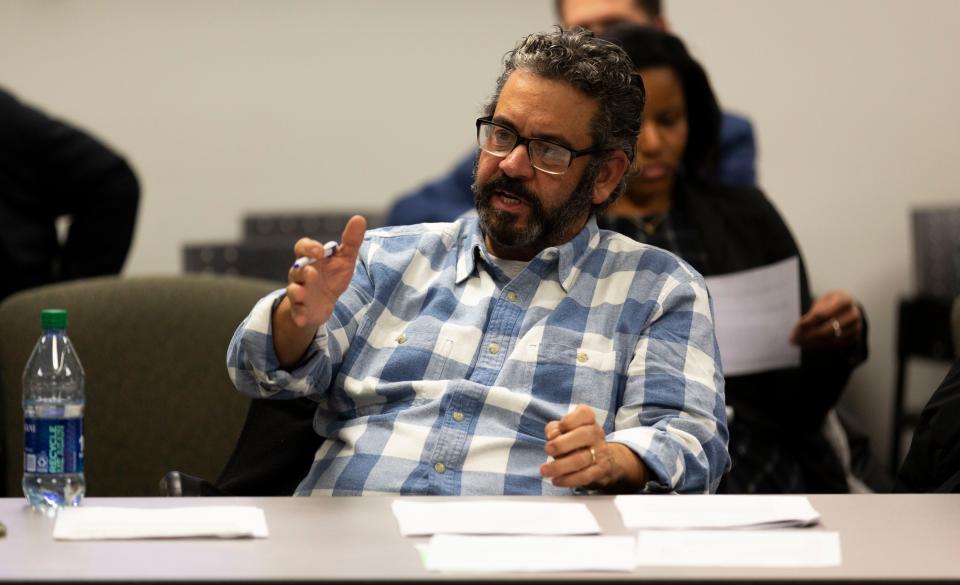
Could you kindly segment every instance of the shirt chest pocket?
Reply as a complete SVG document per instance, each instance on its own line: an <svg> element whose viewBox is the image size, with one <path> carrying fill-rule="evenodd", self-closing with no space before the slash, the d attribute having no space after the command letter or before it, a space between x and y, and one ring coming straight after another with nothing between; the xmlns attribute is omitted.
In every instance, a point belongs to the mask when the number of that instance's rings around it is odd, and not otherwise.
<svg viewBox="0 0 960 585"><path fill-rule="evenodd" d="M532 359L527 362L527 377L532 398L545 400L566 407L572 404L585 404L605 410L611 408L619 389L618 356L617 351L546 341L531 345L525 350Z"/></svg>
<svg viewBox="0 0 960 585"><path fill-rule="evenodd" d="M537 437L543 438L544 426L552 420L560 420L571 410L572 405L585 404L597 411L598 422L611 432L614 418L603 413L615 413L621 380L618 364L619 352L615 351L548 341L544 340L537 344L525 344L518 348L523 367L517 369L523 372L521 384L510 386L515 391L530 392L530 397L520 421L520 430Z"/></svg>
<svg viewBox="0 0 960 585"><path fill-rule="evenodd" d="M380 371L377 377L382 380L394 382L439 380L444 377L447 362L455 342L447 336L442 336L438 328L424 327L421 323L413 322L404 327L393 328L378 335L379 350L370 364L380 361Z"/></svg>
<svg viewBox="0 0 960 585"><path fill-rule="evenodd" d="M443 335L439 324L431 328L430 324L406 323L395 319L390 322L364 321L355 338L360 341L352 344L334 383L330 406L335 410L363 415L392 408L394 404L408 405L411 399L441 393L438 386L411 386L413 382L441 380L447 367L448 358L454 346L454 342L449 335Z"/></svg>

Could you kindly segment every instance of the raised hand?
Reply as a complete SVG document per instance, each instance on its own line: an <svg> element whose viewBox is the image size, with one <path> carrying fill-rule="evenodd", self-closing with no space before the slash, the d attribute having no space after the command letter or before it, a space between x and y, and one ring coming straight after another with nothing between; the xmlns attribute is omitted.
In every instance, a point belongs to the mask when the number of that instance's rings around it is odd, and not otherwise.
<svg viewBox="0 0 960 585"><path fill-rule="evenodd" d="M300 268L291 268L288 274L288 284L285 297L274 312L272 323L274 345L281 367L288 367L298 362L314 337L319 326L328 320L339 297L349 286L366 228L366 220L361 216L353 216L347 223L335 255L324 258L322 243L308 238L299 239L294 248L295 257L314 258L314 262Z"/></svg>
<svg viewBox="0 0 960 585"><path fill-rule="evenodd" d="M348 222L342 234L340 245L332 256L324 258L323 246L320 242L307 238L300 239L294 246L295 258L306 257L316 259L313 263L301 268L291 268L288 275L287 297L290 301L293 321L299 327L316 327L328 319L338 298L348 287L354 271L356 261L366 228L366 220L361 216L353 216Z"/></svg>

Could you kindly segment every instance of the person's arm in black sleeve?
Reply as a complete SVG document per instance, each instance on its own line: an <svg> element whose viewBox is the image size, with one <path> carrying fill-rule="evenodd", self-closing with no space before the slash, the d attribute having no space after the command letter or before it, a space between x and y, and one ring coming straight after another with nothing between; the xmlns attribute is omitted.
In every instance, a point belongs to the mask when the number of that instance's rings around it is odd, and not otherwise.
<svg viewBox="0 0 960 585"><path fill-rule="evenodd" d="M957 360L923 409L920 421L914 432L909 451L899 471L894 491L899 492L945 492L960 493L960 360Z"/></svg>
<svg viewBox="0 0 960 585"><path fill-rule="evenodd" d="M767 384L756 384L754 402L763 404L765 412L780 418L779 424L789 428L812 430L820 427L827 412L834 407L852 372L867 356L866 319L861 307L856 303L859 324L855 329L850 325L845 338L835 340L829 320L821 327L830 330L830 336L821 344L801 345L801 364L799 370L789 369L775 372L777 392L771 392ZM806 315L816 301L811 293L806 268L798 246L782 217L768 199L762 195L749 205L755 214L752 220L763 226L765 246L770 255L769 262L796 255L800 261L801 310Z"/></svg>
<svg viewBox="0 0 960 585"><path fill-rule="evenodd" d="M89 134L52 118L37 110L21 103L16 118L17 139L23 148L24 161L33 179L28 187L32 203L49 215L51 223L64 214L71 217L69 232L60 254L58 266L54 268L54 279L60 280L120 273L132 241L139 200L139 185L135 175L124 159Z"/></svg>

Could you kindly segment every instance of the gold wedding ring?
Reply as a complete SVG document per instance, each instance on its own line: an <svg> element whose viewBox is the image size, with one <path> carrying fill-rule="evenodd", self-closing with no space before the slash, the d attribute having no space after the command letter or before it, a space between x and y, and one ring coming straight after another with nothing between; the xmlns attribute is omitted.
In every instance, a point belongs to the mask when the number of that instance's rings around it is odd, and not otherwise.
<svg viewBox="0 0 960 585"><path fill-rule="evenodd" d="M597 463L596 451L594 447L590 447L589 449L591 456L591 465L593 465Z"/></svg>

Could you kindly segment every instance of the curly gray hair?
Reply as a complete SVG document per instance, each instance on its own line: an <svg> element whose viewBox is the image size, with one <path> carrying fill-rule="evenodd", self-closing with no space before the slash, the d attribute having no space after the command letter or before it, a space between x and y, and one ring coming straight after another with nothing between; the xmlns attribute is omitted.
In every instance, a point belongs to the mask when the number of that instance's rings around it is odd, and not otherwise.
<svg viewBox="0 0 960 585"><path fill-rule="evenodd" d="M627 54L617 45L595 37L593 33L583 28L563 30L558 27L555 31L528 35L505 55L503 71L497 81L495 92L485 109L486 116L493 115L503 88L512 73L518 70L526 71L548 79L566 82L590 97L598 99L599 107L591 123L591 134L595 146L608 151L623 150L632 163L642 118L645 96L643 84ZM612 203L625 190L626 174L602 208Z"/></svg>

